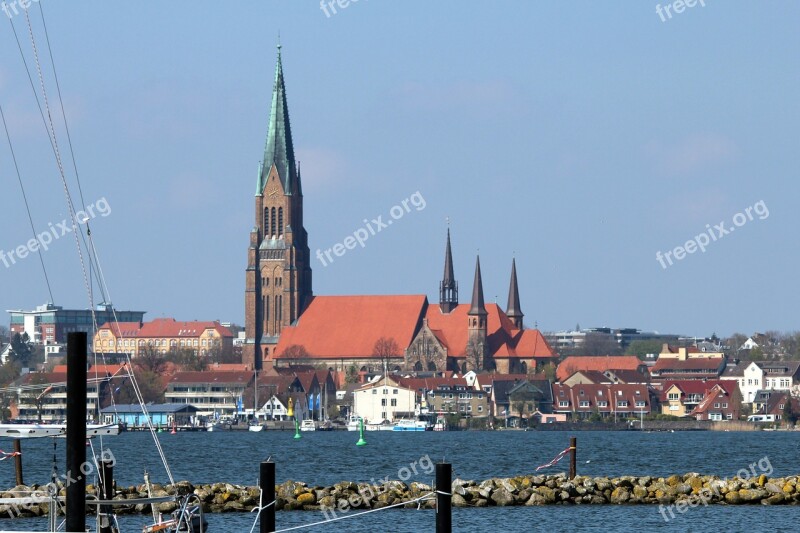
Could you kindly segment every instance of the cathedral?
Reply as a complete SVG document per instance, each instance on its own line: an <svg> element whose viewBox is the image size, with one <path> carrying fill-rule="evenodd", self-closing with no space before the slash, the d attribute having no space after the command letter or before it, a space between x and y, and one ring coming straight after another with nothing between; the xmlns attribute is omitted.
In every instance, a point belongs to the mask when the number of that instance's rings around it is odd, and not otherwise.
<svg viewBox="0 0 800 533"><path fill-rule="evenodd" d="M279 45L267 138L263 159L259 166L255 199L255 225L251 231L246 273L244 362L258 369L297 365L324 366L334 370L368 372L388 370L441 372L492 371L503 373L526 373L554 360L555 354L537 329L524 329L515 263L512 259L507 309L484 302L480 258L476 260L470 303L460 304L452 256L450 230L447 231L443 277L439 285L439 303L431 305L425 295L313 296L307 231L303 225L303 200L300 172L295 161Z"/></svg>

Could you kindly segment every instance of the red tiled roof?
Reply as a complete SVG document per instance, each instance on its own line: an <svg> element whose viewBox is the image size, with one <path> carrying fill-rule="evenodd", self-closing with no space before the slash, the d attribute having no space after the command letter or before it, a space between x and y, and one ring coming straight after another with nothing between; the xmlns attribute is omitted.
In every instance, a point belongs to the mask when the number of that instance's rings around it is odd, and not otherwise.
<svg viewBox="0 0 800 533"><path fill-rule="evenodd" d="M140 322L107 322L98 328L98 331L104 329L111 330L115 337L120 338L131 338L137 336L142 325Z"/></svg>
<svg viewBox="0 0 800 533"><path fill-rule="evenodd" d="M283 328L275 351L277 359L288 346L302 345L312 358L373 357L375 343L382 337L393 338L401 349L397 356L402 356L402 351L410 344L428 299L423 295L390 296L376 295L372 296L315 296L294 326ZM466 331L466 320L463 327Z"/></svg>
<svg viewBox="0 0 800 533"><path fill-rule="evenodd" d="M652 407L647 385L611 384L585 384L569 386L555 382L553 386L553 411L597 412L637 412L641 411L650 412ZM628 407L618 407L618 401L628 401ZM636 401L645 401L645 407L636 407ZM579 406L581 401L588 401L589 405L583 407ZM565 407L560 406L561 401L568 401L569 405ZM597 405L599 400L607 402L606 406Z"/></svg>
<svg viewBox="0 0 800 533"><path fill-rule="evenodd" d="M667 401L667 392L671 387L676 386L686 395L697 394L704 395L713 388L718 385L724 389L728 394L732 394L734 387L738 389L738 384L736 380L708 380L697 379L693 380L668 380L663 383L661 395L661 401Z"/></svg>
<svg viewBox="0 0 800 533"><path fill-rule="evenodd" d="M575 372L585 370L602 372L606 370L636 370L644 363L635 356L571 356L564 359L558 366L556 376L559 381L563 381Z"/></svg>
<svg viewBox="0 0 800 533"><path fill-rule="evenodd" d="M201 335L206 329L213 329L219 333L222 337L233 337L233 334L226 328L216 321L177 321L173 318L159 318L144 323L138 333L138 337L143 338L186 337L195 337Z"/></svg>
<svg viewBox="0 0 800 533"><path fill-rule="evenodd" d="M489 354L496 358L525 357L553 358L555 354L539 331L534 329L518 330L497 304L486 304L487 318L487 340ZM443 313L438 305L429 305L425 314L429 327L440 341L447 347L449 357L466 357L466 350L468 339L467 314L471 306L467 304L460 304L448 314Z"/></svg>

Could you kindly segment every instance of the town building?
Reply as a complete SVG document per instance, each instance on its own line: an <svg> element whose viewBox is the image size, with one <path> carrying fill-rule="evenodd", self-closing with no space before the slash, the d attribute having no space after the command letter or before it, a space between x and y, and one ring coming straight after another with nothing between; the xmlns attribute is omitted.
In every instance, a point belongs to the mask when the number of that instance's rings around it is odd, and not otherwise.
<svg viewBox="0 0 800 533"><path fill-rule="evenodd" d="M149 416L145 416L143 406L139 404L117 404L101 409L102 424L122 424L129 428L148 427L148 417L151 425L158 428L166 428L174 426L198 426L198 420L196 416L197 408L191 405L167 403L168 404L147 404L146 409Z"/></svg>
<svg viewBox="0 0 800 533"><path fill-rule="evenodd" d="M13 383L13 387L16 391L12 416L17 421L53 423L65 423L67 414L67 400L66 369L62 367L62 371L45 373L33 372L25 374ZM86 397L87 420L97 421L101 404L105 402L109 391L108 385L113 374L104 367L92 368L88 371Z"/></svg>
<svg viewBox="0 0 800 533"><path fill-rule="evenodd" d="M740 413L742 399L736 382L729 380L692 380L665 381L660 395L661 413L678 417L701 415L707 418L697 418L718 420L729 419L728 414L737 420ZM721 400L707 403L708 398L719 398Z"/></svg>
<svg viewBox="0 0 800 533"><path fill-rule="evenodd" d="M87 336L87 342L91 343L96 333L95 326L114 321L140 323L143 319L145 311L123 311L114 309L112 303L100 303L93 309L65 309L50 303L38 306L32 311L16 310L6 310L10 315L10 330L12 335L16 333L27 334L32 343L40 345L66 345L68 334L74 332L85 332ZM62 351L59 347L57 354ZM50 349L51 356L54 349Z"/></svg>
<svg viewBox="0 0 800 533"><path fill-rule="evenodd" d="M675 347L665 344L656 362L650 369L650 374L653 381L662 382L668 380L715 380L721 376L725 368L727 360L723 352L702 351L695 347Z"/></svg>
<svg viewBox="0 0 800 533"><path fill-rule="evenodd" d="M416 390L401 386L393 376L382 376L354 391L354 413L369 423L380 423L387 420L392 422L398 419L414 417L418 407Z"/></svg>
<svg viewBox="0 0 800 533"><path fill-rule="evenodd" d="M243 396L246 388L251 385L254 379L253 372L203 371L205 372L178 372L170 378L165 393L165 402L173 404L189 404L194 406L198 409L197 416L214 416L231 415L244 412Z"/></svg>
<svg viewBox="0 0 800 533"><path fill-rule="evenodd" d="M553 412L567 415L571 419L586 419L594 415L604 418L618 420L633 418L639 419L648 415L652 412L653 404L649 389L646 385L610 384L577 384L569 386L559 382L552 385L553 405Z"/></svg>
<svg viewBox="0 0 800 533"><path fill-rule="evenodd" d="M635 356L568 356L558 366L556 373L556 377L559 382L563 382L576 372L591 371L602 372L609 371L635 371L643 374L647 372L645 364Z"/></svg>
<svg viewBox="0 0 800 533"><path fill-rule="evenodd" d="M744 403L753 403L759 390L777 390L788 391L795 395L800 394L800 362L794 361L753 361L749 362L736 362L727 366L720 379L737 381Z"/></svg>
<svg viewBox="0 0 800 533"><path fill-rule="evenodd" d="M217 321L178 321L173 318L160 318L147 322L108 322L99 327L94 339L93 346L95 353L125 353L134 358L147 347L161 354L176 350L192 350L196 355L205 356L217 351L221 354L231 354L233 347L233 334Z"/></svg>

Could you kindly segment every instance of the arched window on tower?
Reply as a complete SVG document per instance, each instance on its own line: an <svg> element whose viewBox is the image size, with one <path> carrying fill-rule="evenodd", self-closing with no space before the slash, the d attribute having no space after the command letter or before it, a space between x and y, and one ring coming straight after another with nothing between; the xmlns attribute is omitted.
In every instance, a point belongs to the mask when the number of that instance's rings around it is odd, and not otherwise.
<svg viewBox="0 0 800 533"><path fill-rule="evenodd" d="M273 206L271 209L271 231L270 235L275 237L276 231L276 210Z"/></svg>
<svg viewBox="0 0 800 533"><path fill-rule="evenodd" d="M278 225L277 232L279 237L282 237L284 232L283 212L283 208L279 206L278 211Z"/></svg>
<svg viewBox="0 0 800 533"><path fill-rule="evenodd" d="M266 236L270 234L269 231L269 208L264 208L263 219L263 235Z"/></svg>
<svg viewBox="0 0 800 533"><path fill-rule="evenodd" d="M269 308L270 310L269 303L269 299L268 297L264 297L264 309L265 325L268 325L269 317Z"/></svg>

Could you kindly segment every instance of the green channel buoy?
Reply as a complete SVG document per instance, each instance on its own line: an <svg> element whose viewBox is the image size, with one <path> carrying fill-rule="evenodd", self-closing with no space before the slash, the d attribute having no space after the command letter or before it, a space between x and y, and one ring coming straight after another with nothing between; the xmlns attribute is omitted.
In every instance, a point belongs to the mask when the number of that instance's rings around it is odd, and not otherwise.
<svg viewBox="0 0 800 533"><path fill-rule="evenodd" d="M362 417L359 421L359 435L360 435L359 439L356 444L356 446L365 446L367 443L364 438L364 422Z"/></svg>
<svg viewBox="0 0 800 533"><path fill-rule="evenodd" d="M299 429L299 424L297 419L295 417L295 434L293 438L296 439L300 439L301 437L301 435Z"/></svg>

